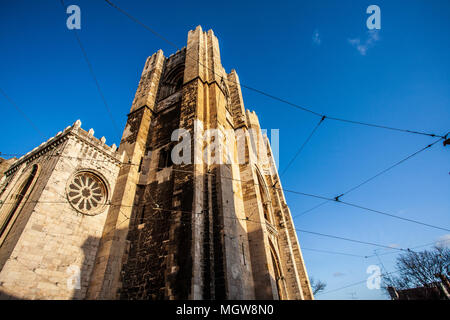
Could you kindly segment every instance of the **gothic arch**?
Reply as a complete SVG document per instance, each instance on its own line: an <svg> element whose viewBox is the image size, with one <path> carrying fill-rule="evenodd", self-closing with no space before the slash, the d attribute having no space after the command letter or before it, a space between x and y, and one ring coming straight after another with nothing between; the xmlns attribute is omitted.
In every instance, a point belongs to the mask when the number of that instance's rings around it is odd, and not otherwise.
<svg viewBox="0 0 450 320"><path fill-rule="evenodd" d="M264 216L267 221L273 225L274 221L271 210L271 199L265 180L258 167L256 166L255 165L256 176L257 174L258 185L257 185L260 195L263 207L264 212Z"/></svg>
<svg viewBox="0 0 450 320"><path fill-rule="evenodd" d="M173 165L172 156L173 144L169 144L164 147L160 148L159 153L158 164L157 171L160 171Z"/></svg>
<svg viewBox="0 0 450 320"><path fill-rule="evenodd" d="M226 110L231 114L232 114L231 103L231 96L227 85L223 77L221 79L221 85L220 85L223 91L225 97L226 103Z"/></svg>
<svg viewBox="0 0 450 320"><path fill-rule="evenodd" d="M282 271L279 257L271 240L269 239L269 243L271 258L273 266L274 275L277 289L279 300L282 300L287 299L286 288L285 289L284 277Z"/></svg>
<svg viewBox="0 0 450 320"><path fill-rule="evenodd" d="M184 79L184 62L182 65L181 63L173 67L169 70L165 71L163 76L160 82L161 84L159 90L158 100L162 100L169 96L178 91L182 88Z"/></svg>
<svg viewBox="0 0 450 320"><path fill-rule="evenodd" d="M34 187L40 172L40 165L35 164L27 169L25 171L19 178L12 191L5 200L5 202L0 210L0 246L1 246L15 221L24 205L27 201Z"/></svg>

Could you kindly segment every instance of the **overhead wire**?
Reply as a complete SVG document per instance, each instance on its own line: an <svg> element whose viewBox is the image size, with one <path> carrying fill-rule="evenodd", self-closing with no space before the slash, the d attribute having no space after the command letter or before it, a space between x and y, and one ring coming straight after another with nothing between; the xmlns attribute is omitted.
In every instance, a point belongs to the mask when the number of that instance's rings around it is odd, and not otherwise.
<svg viewBox="0 0 450 320"><path fill-rule="evenodd" d="M352 120L329 116L327 115L299 105L282 98L273 95L263 91L241 83L239 83L240 86L275 100L312 114L322 118L325 117L331 120L355 124L377 128L397 131L406 133L422 135L433 137L443 137L436 134L413 130L399 128L359 121ZM104 0L108 5L117 10L134 22L140 25L176 49L179 50L178 46L140 20L121 8L110 0ZM221 76L223 75L218 74L208 66L204 65L197 57L193 57L189 56L189 57L217 75ZM227 81L237 83L236 81L227 80Z"/></svg>
<svg viewBox="0 0 450 320"><path fill-rule="evenodd" d="M40 136L44 137L44 135L40 129L35 124L25 113L6 93L2 88L0 88L0 92L7 100L22 116L31 126Z"/></svg>
<svg viewBox="0 0 450 320"><path fill-rule="evenodd" d="M416 156L422 152L430 148L445 138L449 134L445 134L444 138L440 138L432 143L411 154L399 161L385 169L367 179L355 186L342 193L337 197L338 199L359 188L369 182L382 175L401 164L410 159ZM329 202L329 199L313 207L298 214L292 217L293 219L299 217L316 209L320 207ZM336 198L332 199L335 200Z"/></svg>
<svg viewBox="0 0 450 320"><path fill-rule="evenodd" d="M304 196L311 197L328 201L333 201L345 205L363 210L397 219L437 229L446 231L450 231L450 229L433 225L416 220L403 217L399 216L386 212L370 208L360 205L340 200L338 197L334 198L329 198L324 196L307 193L288 189L279 187L272 186L272 188L283 192L287 192ZM231 180L236 181L242 182L242 180L220 175L218 177ZM122 165L136 165L138 164L128 163L122 162ZM210 173L204 173L207 174L217 176L216 174ZM254 182L253 181L253 185L258 186L260 185ZM171 168L171 170L180 171L177 169ZM188 170L182 170L185 172Z"/></svg>
<svg viewBox="0 0 450 320"><path fill-rule="evenodd" d="M84 58L88 66L88 68L92 77L94 81L98 92L101 98L105 108L112 123L115 130L119 133L120 133L120 131L114 119L113 115L104 95L97 77L94 71L93 65L88 57L87 52L80 38L76 29L74 29L70 31L72 31L76 39L77 43L81 50ZM66 7L63 0L59 0L64 8L66 8Z"/></svg>
<svg viewBox="0 0 450 320"><path fill-rule="evenodd" d="M294 156L289 162L279 176L280 179L284 174L294 162L299 155L308 143L316 131L326 118L324 115L319 121L308 136L307 138L298 150ZM275 187L278 182L278 179L274 184Z"/></svg>

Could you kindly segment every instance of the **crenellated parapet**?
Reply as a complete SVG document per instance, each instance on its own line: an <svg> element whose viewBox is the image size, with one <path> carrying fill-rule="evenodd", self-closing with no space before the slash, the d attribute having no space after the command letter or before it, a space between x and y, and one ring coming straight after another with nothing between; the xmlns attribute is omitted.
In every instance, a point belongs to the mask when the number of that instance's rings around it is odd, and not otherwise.
<svg viewBox="0 0 450 320"><path fill-rule="evenodd" d="M29 163L40 157L44 156L56 149L62 144L71 138L75 139L91 147L97 149L95 150L113 163L120 164L123 160L123 154L119 154L117 151L117 146L113 143L110 147L105 143L107 139L103 137L99 139L94 136L94 130L92 129L86 131L81 128L81 121L77 120L73 125L66 127L63 131L59 131L56 135L50 138L29 152L17 159L9 168L5 173L6 177L17 171L23 163Z"/></svg>

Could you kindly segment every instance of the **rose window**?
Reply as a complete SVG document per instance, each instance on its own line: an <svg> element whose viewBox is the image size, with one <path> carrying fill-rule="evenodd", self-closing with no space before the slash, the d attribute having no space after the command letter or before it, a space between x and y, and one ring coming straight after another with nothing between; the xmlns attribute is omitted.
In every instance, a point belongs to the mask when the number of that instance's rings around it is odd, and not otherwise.
<svg viewBox="0 0 450 320"><path fill-rule="evenodd" d="M70 204L78 211L85 214L91 214L98 213L102 208L106 202L107 198L107 189L105 183L97 176L89 172L80 172L75 175L70 182L67 189L67 194Z"/></svg>

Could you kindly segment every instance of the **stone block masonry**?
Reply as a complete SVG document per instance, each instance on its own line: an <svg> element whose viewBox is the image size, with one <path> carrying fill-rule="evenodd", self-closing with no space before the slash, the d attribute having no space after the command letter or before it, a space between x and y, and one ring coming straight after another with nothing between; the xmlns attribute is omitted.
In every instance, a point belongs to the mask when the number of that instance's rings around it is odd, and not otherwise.
<svg viewBox="0 0 450 320"><path fill-rule="evenodd" d="M292 218L281 188L272 188L273 184L281 185L269 141L262 131L256 113L245 109L238 75L234 69L228 74L221 64L219 42L212 30L204 32L200 26L188 33L187 46L168 57L160 50L146 60L119 146L107 146L104 139L95 139L93 130L83 130L79 121L21 158L0 163L4 175L0 182L0 291L3 298L45 299L124 299L128 300L231 299L314 299ZM179 139L188 144L186 148L179 148ZM182 129L183 135L174 134Z"/></svg>
<svg viewBox="0 0 450 320"><path fill-rule="evenodd" d="M76 123L18 160L4 173L8 185L0 195L3 204L0 209L2 225L0 241L0 294L3 298L26 299L84 299L86 294L109 204L110 194L114 189L121 162L120 156L115 149L104 144L105 140L92 137L93 131L87 132L80 128L81 122ZM76 174L89 172L99 178L99 183L103 183L102 197L103 202L98 203L98 210L80 212L74 201L69 201L68 187ZM23 190L28 183L28 190Z"/></svg>

